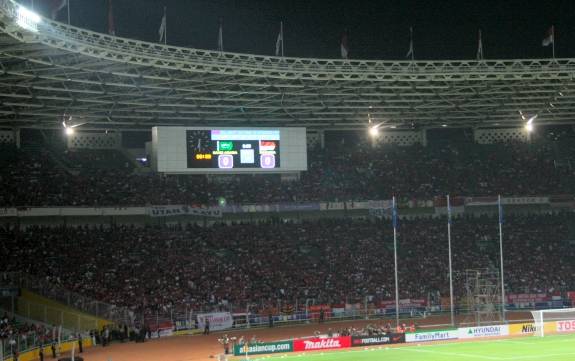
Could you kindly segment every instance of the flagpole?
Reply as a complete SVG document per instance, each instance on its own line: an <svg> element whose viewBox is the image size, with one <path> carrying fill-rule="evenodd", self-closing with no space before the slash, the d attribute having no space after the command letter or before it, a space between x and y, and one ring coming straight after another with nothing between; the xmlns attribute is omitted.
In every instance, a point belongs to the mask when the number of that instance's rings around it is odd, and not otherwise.
<svg viewBox="0 0 575 361"><path fill-rule="evenodd" d="M284 57L284 42L283 25L283 21L280 22L281 41L281 56Z"/></svg>
<svg viewBox="0 0 575 361"><path fill-rule="evenodd" d="M218 51L223 52L223 20L224 19L220 18L218 36Z"/></svg>
<svg viewBox="0 0 575 361"><path fill-rule="evenodd" d="M410 31L411 47L411 60L414 61L414 52L413 35L413 29L414 28L410 27Z"/></svg>
<svg viewBox="0 0 575 361"><path fill-rule="evenodd" d="M504 322L506 319L506 312L505 308L506 304L505 291L504 275L503 256L503 243L502 245L503 239L502 229L503 219L503 211L501 203L501 197L502 196L498 195L498 202L499 224L499 232L500 254L500 262L501 284L501 291L502 303L501 307L502 313L502 318Z"/></svg>
<svg viewBox="0 0 575 361"><path fill-rule="evenodd" d="M450 197L451 196L447 195L447 199L448 221L448 245L449 267L449 275L450 297L450 309L451 323L453 327L455 325L454 312L454 300L453 289L452 266L452 260L451 237L451 214Z"/></svg>
<svg viewBox="0 0 575 361"><path fill-rule="evenodd" d="M166 19L165 23L164 34L164 43L166 46L167 42L167 8L168 7L164 6L164 18Z"/></svg>
<svg viewBox="0 0 575 361"><path fill-rule="evenodd" d="M71 0L68 0L67 3L67 15L68 25L71 25L71 14L70 10L71 4Z"/></svg>
<svg viewBox="0 0 575 361"><path fill-rule="evenodd" d="M477 60L483 60L483 55L482 36L482 32L480 28L478 31L478 48L476 58L477 56Z"/></svg>
<svg viewBox="0 0 575 361"><path fill-rule="evenodd" d="M555 38L554 29L554 25L552 25L552 56L554 60L555 58Z"/></svg>
<svg viewBox="0 0 575 361"><path fill-rule="evenodd" d="M395 295L396 323L396 327L399 327L399 298L398 273L397 250L397 216L396 199L393 195L392 202L392 219L393 225L394 247L394 262L395 284Z"/></svg>

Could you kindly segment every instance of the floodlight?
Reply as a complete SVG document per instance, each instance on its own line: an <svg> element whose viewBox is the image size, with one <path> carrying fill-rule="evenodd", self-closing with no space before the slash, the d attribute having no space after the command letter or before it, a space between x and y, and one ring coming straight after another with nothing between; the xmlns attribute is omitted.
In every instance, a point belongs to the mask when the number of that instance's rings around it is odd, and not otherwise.
<svg viewBox="0 0 575 361"><path fill-rule="evenodd" d="M22 6L19 6L17 12L17 24L23 28L33 32L38 32L38 25L41 21L41 17L34 12Z"/></svg>

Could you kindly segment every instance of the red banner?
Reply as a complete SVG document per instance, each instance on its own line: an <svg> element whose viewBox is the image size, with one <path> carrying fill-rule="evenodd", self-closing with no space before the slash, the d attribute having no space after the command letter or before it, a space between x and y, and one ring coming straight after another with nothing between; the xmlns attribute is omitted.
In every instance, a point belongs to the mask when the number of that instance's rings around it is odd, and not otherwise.
<svg viewBox="0 0 575 361"><path fill-rule="evenodd" d="M403 308L415 308L424 307L427 305L427 301L424 299L400 299L399 301L399 305L400 309ZM381 301L381 308L387 309L388 308L395 308L395 300L389 300L385 301Z"/></svg>
<svg viewBox="0 0 575 361"><path fill-rule="evenodd" d="M546 302L551 300L551 297L544 293L538 293L536 294L508 294L507 296L509 304L510 303L525 303L542 302Z"/></svg>
<svg viewBox="0 0 575 361"><path fill-rule="evenodd" d="M327 305L313 305L309 306L308 310L310 313L310 318L314 319L318 319L322 310L324 311L324 318L326 319L331 317L331 309L330 305L325 304Z"/></svg>
<svg viewBox="0 0 575 361"><path fill-rule="evenodd" d="M323 338L316 338L300 340L293 340L293 351L312 351L316 350L337 349L346 348L351 347L351 336L343 336L345 337Z"/></svg>

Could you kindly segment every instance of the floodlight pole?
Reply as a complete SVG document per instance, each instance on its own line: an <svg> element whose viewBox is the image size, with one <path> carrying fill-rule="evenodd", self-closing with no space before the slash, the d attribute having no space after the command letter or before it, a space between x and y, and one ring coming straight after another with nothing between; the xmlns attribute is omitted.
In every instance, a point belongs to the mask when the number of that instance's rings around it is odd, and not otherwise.
<svg viewBox="0 0 575 361"><path fill-rule="evenodd" d="M398 273L397 250L397 216L396 199L393 195L392 204L392 217L393 225L394 247L394 262L395 284L395 295L396 323L396 327L399 327L399 298Z"/></svg>
<svg viewBox="0 0 575 361"><path fill-rule="evenodd" d="M451 237L451 216L450 197L451 196L447 195L447 199L448 221L448 246L449 268L449 275L450 297L450 309L451 323L453 327L455 325L454 312L454 300L453 289L452 266L452 260Z"/></svg>
<svg viewBox="0 0 575 361"><path fill-rule="evenodd" d="M502 303L501 308L502 318L504 322L506 319L506 312L505 308L506 304L505 291L504 275L503 254L503 243L502 245L503 239L502 229L503 219L503 211L501 203L501 197L502 196L498 195L498 202L499 224L499 232L500 254L500 262L501 284L501 301Z"/></svg>

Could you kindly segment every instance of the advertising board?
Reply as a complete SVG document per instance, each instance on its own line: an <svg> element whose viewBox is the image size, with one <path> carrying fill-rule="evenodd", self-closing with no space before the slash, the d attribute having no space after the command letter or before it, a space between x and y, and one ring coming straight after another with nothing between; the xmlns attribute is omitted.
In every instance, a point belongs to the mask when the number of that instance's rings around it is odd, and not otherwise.
<svg viewBox="0 0 575 361"><path fill-rule="evenodd" d="M575 320L563 320L561 321L556 321L556 331L560 333L562 333L575 332Z"/></svg>
<svg viewBox="0 0 575 361"><path fill-rule="evenodd" d="M264 354L274 353L293 352L293 341L289 340L290 341L285 341L265 343L248 344L240 345L236 345L234 348L234 355L239 356L249 354L247 355Z"/></svg>
<svg viewBox="0 0 575 361"><path fill-rule="evenodd" d="M217 312L215 313L206 313L197 315L198 324L198 328L203 330L206 324L206 320L209 320L209 327L210 331L215 331L228 329L232 327L233 323L233 318L230 312Z"/></svg>
<svg viewBox="0 0 575 361"><path fill-rule="evenodd" d="M293 351L311 351L318 350L335 349L339 349L351 347L351 336L342 336L344 337L321 338L316 338L297 340L293 340Z"/></svg>
<svg viewBox="0 0 575 361"><path fill-rule="evenodd" d="M368 346L375 345L389 344L406 343L406 335L402 333L401 334L395 333L391 333L386 335L370 336L352 336L352 347Z"/></svg>
<svg viewBox="0 0 575 361"><path fill-rule="evenodd" d="M458 329L458 338L462 339L478 338L485 337L509 336L509 325L496 325L494 326L467 327Z"/></svg>
<svg viewBox="0 0 575 361"><path fill-rule="evenodd" d="M425 342L445 340L451 340L459 338L459 330L441 330L439 331L419 332L406 334L406 342L410 343L411 342Z"/></svg>
<svg viewBox="0 0 575 361"><path fill-rule="evenodd" d="M535 334L538 330L536 325L533 323L522 323L520 324L513 324L509 325L509 335L514 336L527 335L531 335Z"/></svg>

